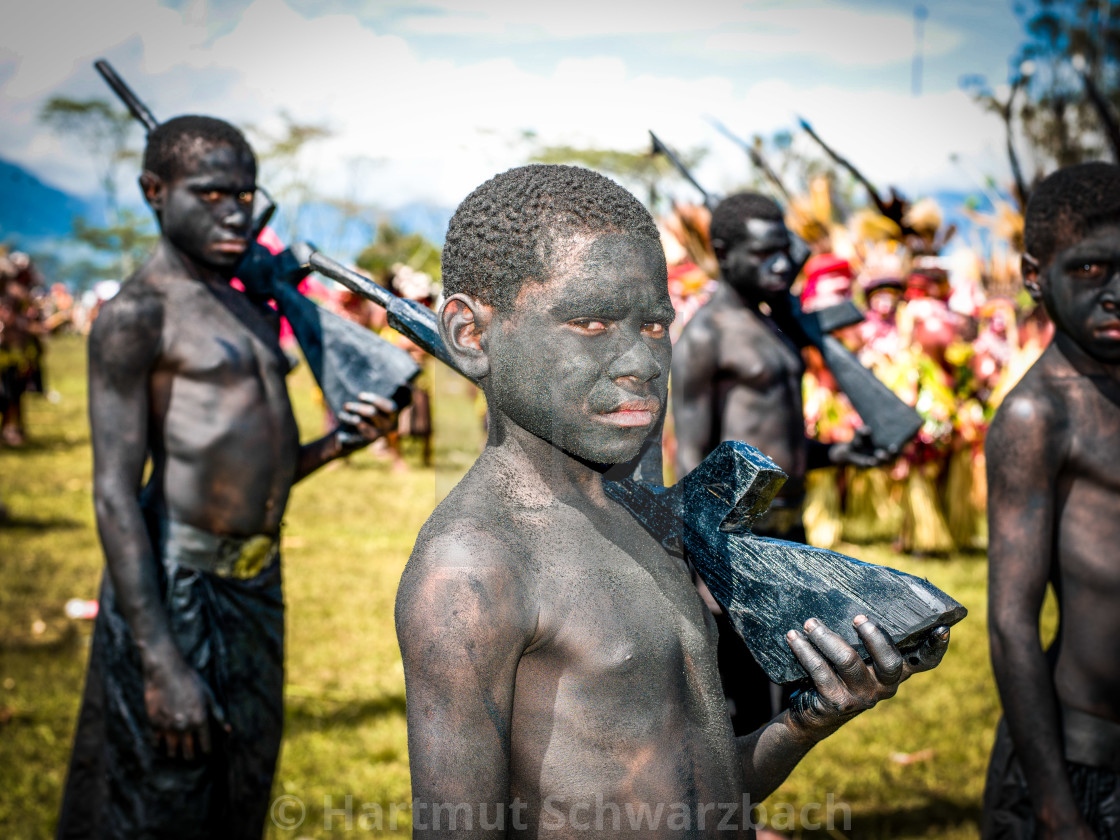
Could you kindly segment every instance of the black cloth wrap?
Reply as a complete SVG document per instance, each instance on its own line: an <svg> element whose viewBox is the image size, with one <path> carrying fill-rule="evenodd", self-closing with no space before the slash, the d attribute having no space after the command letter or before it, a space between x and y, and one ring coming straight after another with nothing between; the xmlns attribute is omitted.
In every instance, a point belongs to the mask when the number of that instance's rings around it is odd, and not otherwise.
<svg viewBox="0 0 1120 840"><path fill-rule="evenodd" d="M174 563L175 550L155 517L149 517L149 531L160 562L161 585L173 637L188 663L201 675L232 728L230 733L211 720L212 752L189 761L181 757L169 758L154 745L144 702L141 663L134 639L116 604L109 574L103 575L99 611L94 630L87 677L57 834L61 838L261 838L270 803L272 780L280 746L283 718L284 615L279 558L255 577L243 580L219 577Z"/></svg>
<svg viewBox="0 0 1120 840"><path fill-rule="evenodd" d="M1120 724L1075 710L1063 708L1063 747L1067 773L1079 812L1099 840L1120 840L1120 751ZM1032 840L1041 834L1033 809L1033 800L1005 721L1000 719L989 765L983 799L982 840Z"/></svg>

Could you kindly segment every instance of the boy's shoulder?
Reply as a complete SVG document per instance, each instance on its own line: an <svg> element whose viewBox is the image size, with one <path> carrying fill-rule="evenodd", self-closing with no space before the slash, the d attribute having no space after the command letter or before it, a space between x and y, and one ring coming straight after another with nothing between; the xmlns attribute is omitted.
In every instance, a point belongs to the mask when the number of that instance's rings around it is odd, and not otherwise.
<svg viewBox="0 0 1120 840"><path fill-rule="evenodd" d="M532 554L532 537L518 508L495 484L502 479L484 453L451 492L436 508L420 530L406 569L406 576L445 574L453 570L471 575L524 580L530 573L529 564Z"/></svg>
<svg viewBox="0 0 1120 840"><path fill-rule="evenodd" d="M423 639L446 632L451 624L459 631L489 633L497 622L518 645L526 645L536 631L539 610L537 577L533 572L531 545L495 495L488 492L478 477L469 473L437 507L421 529L401 579L396 598L396 618L403 649L406 639Z"/></svg>
<svg viewBox="0 0 1120 840"><path fill-rule="evenodd" d="M153 351L158 347L165 317L166 300L162 291L145 269L141 268L123 282L117 294L103 303L91 327L90 339L93 356L108 355L103 361L113 361L122 354L129 357L129 361L135 361L138 355L146 357L149 353L138 353L142 347ZM98 353L97 349L104 346L106 353Z"/></svg>
<svg viewBox="0 0 1120 840"><path fill-rule="evenodd" d="M992 422L987 440L995 445L988 448L988 457L1003 460L1008 454L1015 459L1040 447L1052 452L1062 448L1064 437L1063 431L1068 425L1067 406L1061 383L1076 373L1051 346L1042 354L1004 398Z"/></svg>

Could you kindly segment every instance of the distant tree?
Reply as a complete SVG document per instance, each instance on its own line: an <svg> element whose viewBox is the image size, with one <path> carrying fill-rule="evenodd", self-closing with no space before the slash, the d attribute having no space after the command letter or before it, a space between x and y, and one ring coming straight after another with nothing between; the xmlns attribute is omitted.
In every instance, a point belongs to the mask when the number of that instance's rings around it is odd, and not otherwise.
<svg viewBox="0 0 1120 840"><path fill-rule="evenodd" d="M136 125L127 111L114 107L104 99L79 100L57 96L51 98L40 111L40 121L62 136L72 137L85 146L97 171L100 185L111 213L115 213L118 207L118 177L121 164L138 160L138 152L131 142L135 135Z"/></svg>
<svg viewBox="0 0 1120 840"><path fill-rule="evenodd" d="M650 151L632 151L563 145L540 145L535 135L528 133L524 136L533 144L529 157L530 162L579 165L586 167L615 178L636 193L646 195L649 207L653 209L660 201L659 185L665 178L683 180L671 163L663 155L656 155ZM700 148L676 152L686 167L692 169L702 161L708 150Z"/></svg>
<svg viewBox="0 0 1120 840"><path fill-rule="evenodd" d="M437 281L441 278L440 263L440 248L418 233L406 234L390 222L384 221L378 227L374 242L362 251L356 259L356 264L371 274L378 283L387 287L394 265L404 264L418 271L423 271Z"/></svg>
<svg viewBox="0 0 1120 840"><path fill-rule="evenodd" d="M281 235L289 241L298 238L304 214L312 203L324 200L316 182L315 173L307 168L304 152L308 146L332 136L333 132L323 124L298 122L288 111L280 111L281 126L279 132L271 132L259 126L249 125L246 130L254 137L253 146L258 158L260 170L257 181L267 188L282 210L286 225Z"/></svg>
<svg viewBox="0 0 1120 840"><path fill-rule="evenodd" d="M115 265L106 267L104 273L110 276L126 277L134 271L157 238L151 218L120 206L118 191L120 168L124 163L138 161L140 153L133 144L136 126L128 113L101 99L78 100L65 97L53 97L40 109L40 121L62 136L73 138L85 146L97 170L99 183L107 208L105 225L97 225L80 216L73 220L73 236L96 251L112 256Z"/></svg>
<svg viewBox="0 0 1120 840"><path fill-rule="evenodd" d="M1009 160L1020 196L1025 199L1032 183L1056 168L1084 161L1110 157L1120 163L1120 128L1117 123L1120 112L1120 5L1109 0L1020 0L1013 5L1024 31L1024 41L1010 58L1011 71L1006 84L991 84L982 76L965 76L960 83L983 107L1001 116L1007 127ZM1026 172L1014 146L1016 135L1021 136L1033 166Z"/></svg>

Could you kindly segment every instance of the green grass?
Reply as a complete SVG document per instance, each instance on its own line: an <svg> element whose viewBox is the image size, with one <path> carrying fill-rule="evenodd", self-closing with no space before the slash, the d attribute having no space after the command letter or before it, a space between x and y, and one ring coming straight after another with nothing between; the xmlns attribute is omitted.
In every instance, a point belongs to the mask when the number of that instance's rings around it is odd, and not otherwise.
<svg viewBox="0 0 1120 840"><path fill-rule="evenodd" d="M470 388L443 369L436 371L436 470L420 468L417 448L405 448L411 471L395 474L387 462L368 450L312 476L295 490L286 520L284 546L288 636L285 738L275 792L300 798L308 810L297 832L270 827L269 838L324 837L324 797L339 809L350 794L357 830L363 803L379 803L387 824L389 803L409 801L403 674L392 621L394 590L420 524L475 457L483 439ZM27 422L33 443L19 452L0 448L0 496L13 512L14 522L0 528L0 836L8 838L52 837L84 672L90 627L65 619L62 606L70 597L95 598L103 564L93 524L83 342L73 337L53 342L48 359L49 384L61 394L56 404L35 396L28 400ZM856 838L976 838L984 769L998 712L985 635L985 561L981 556L959 556L943 561L908 561L880 548L848 546L848 553L930 578L967 606L971 615L955 629L949 653L938 671L916 676L893 701L856 720L814 750L766 805L779 828L786 813L833 796L837 829L828 836ZM323 426L305 367L292 376L291 391L305 439L316 436ZM842 803L851 807L851 828L844 831ZM396 834L407 834L409 821L403 816ZM901 763L894 758L917 754L918 760Z"/></svg>

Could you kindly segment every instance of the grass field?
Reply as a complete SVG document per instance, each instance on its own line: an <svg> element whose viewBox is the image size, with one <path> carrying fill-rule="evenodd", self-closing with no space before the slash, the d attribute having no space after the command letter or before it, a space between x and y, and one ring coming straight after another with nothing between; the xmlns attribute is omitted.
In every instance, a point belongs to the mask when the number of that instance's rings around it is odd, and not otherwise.
<svg viewBox="0 0 1120 840"><path fill-rule="evenodd" d="M269 825L269 838L321 837L346 832L341 815L326 828L324 807L342 808L350 795L357 831L370 828L359 821L365 802L381 806L385 834L391 804L410 801L403 674L391 616L396 585L418 529L435 503L473 460L482 437L469 388L442 369L436 376L436 470L421 468L417 451L405 450L412 469L401 475L369 450L315 474L296 489L285 521L284 550L288 637L285 741L276 781L275 796L298 797L276 812L281 821L305 814L296 829ZM65 337L52 343L48 358L49 385L60 394L56 402L31 397L27 414L32 443L20 451L0 449L0 496L11 509L14 521L0 527L0 837L17 839L52 837L84 672L90 625L66 619L62 608L69 597L95 598L103 564L93 524L83 342ZM852 838L976 838L985 763L998 713L985 636L985 558L961 555L944 561L911 561L878 547L844 546L845 552L927 577L969 607L970 616L955 629L949 653L938 671L913 678L894 700L854 721L814 751L765 805L773 825L793 833ZM322 423L305 366L292 375L291 391L305 439L318 435ZM789 821L824 822L828 802L833 803L834 826L814 832ZM407 812L394 833L408 834Z"/></svg>

